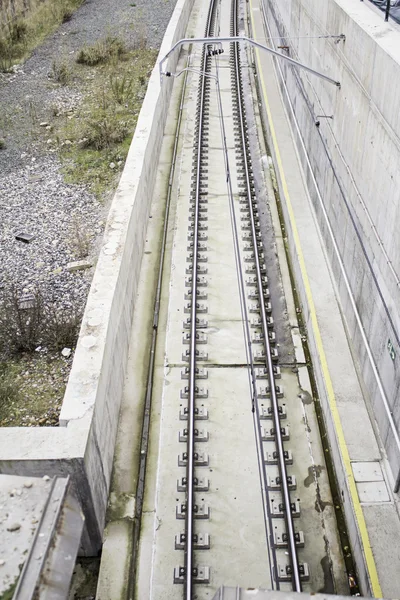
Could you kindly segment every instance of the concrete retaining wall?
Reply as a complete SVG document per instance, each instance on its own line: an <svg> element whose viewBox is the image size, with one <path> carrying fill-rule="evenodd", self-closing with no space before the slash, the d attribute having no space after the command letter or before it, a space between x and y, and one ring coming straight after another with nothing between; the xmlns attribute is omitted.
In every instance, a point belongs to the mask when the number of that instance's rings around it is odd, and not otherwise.
<svg viewBox="0 0 400 600"><path fill-rule="evenodd" d="M400 214L400 139L399 86L392 83L400 81L400 32L358 0L270 0L264 4L272 36L282 36L274 44L289 46L288 55L341 82L341 89L289 66L283 66L284 77L308 157L333 230L374 360L379 373L387 400L398 429L400 420L400 342L399 338L400 312ZM301 150L300 156L320 227L331 263L347 326L349 337L389 460L395 479L400 470L400 455L356 319L319 203L309 167ZM335 43L335 39L317 39L313 36L346 34L346 42ZM392 358L388 349L391 344L396 355Z"/></svg>
<svg viewBox="0 0 400 600"><path fill-rule="evenodd" d="M88 555L96 554L101 545L123 386L132 318L146 232L161 144L172 87L172 79L165 79L160 87L157 59L148 87L124 170L110 210L103 243L88 299L72 368L61 411L60 428L1 428L0 433L0 472L11 474L40 476L45 474L70 475L86 518L86 527L82 541L82 552ZM163 57L174 43L184 36L194 0L178 0L159 53L159 58ZM173 70L179 56L176 52L168 62L168 69Z"/></svg>

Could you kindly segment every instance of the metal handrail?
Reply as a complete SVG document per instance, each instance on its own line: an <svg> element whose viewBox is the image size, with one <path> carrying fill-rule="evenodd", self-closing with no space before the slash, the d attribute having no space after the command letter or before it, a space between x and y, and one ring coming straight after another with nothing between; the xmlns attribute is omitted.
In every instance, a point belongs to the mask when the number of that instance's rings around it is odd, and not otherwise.
<svg viewBox="0 0 400 600"><path fill-rule="evenodd" d="M300 62L290 58L246 36L230 36L228 37L215 37L193 38L185 38L180 40L175 43L164 57L159 63L160 80L162 84L163 75L170 76L171 74L169 71L163 72L162 68L164 63L168 58L176 49L185 44L218 44L224 42L246 42L277 57L286 61L295 66L310 72L315 75L331 83L340 88L341 86L340 82L326 75L315 70ZM340 34L337 39L345 41L345 34Z"/></svg>

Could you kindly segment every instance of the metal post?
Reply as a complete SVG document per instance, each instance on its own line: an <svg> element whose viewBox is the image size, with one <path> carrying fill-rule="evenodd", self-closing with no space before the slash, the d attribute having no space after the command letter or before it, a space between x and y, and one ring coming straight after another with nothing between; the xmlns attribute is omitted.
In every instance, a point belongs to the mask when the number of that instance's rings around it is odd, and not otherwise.
<svg viewBox="0 0 400 600"><path fill-rule="evenodd" d="M396 480L394 488L394 493L398 493L399 492L400 484L400 469L399 471Z"/></svg>
<svg viewBox="0 0 400 600"><path fill-rule="evenodd" d="M390 4L391 0L387 0L385 15L385 19L383 19L387 22L389 19L390 8Z"/></svg>

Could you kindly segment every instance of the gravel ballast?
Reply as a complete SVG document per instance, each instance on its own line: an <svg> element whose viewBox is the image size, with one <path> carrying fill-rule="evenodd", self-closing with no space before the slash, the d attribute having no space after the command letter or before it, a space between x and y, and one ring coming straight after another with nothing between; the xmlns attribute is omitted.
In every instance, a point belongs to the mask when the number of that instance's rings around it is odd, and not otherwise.
<svg viewBox="0 0 400 600"><path fill-rule="evenodd" d="M101 234L104 222L98 218L102 208L98 201L81 186L66 185L63 180L56 157L41 156L19 169L18 178L10 173L0 179L0 186L2 198L1 209L2 232L1 247L2 277L6 283L13 282L24 297L38 287L49 302L55 301L60 307L82 311L90 284L90 276L85 272L68 272L67 264L80 256L79 235L85 236L92 241ZM20 232L34 235L33 239L28 243L15 239Z"/></svg>

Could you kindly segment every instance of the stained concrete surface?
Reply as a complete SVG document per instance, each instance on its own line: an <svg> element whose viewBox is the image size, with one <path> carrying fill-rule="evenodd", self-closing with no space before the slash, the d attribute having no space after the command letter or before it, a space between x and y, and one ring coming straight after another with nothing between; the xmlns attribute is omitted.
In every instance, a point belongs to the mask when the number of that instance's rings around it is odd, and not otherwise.
<svg viewBox="0 0 400 600"><path fill-rule="evenodd" d="M265 537L260 506L259 486L246 369L236 367L245 362L242 328L225 183L223 178L212 173L211 166L222 161L217 123L210 129L208 163L207 244L207 315L198 315L207 319L207 360L197 362L208 369L208 379L197 381L209 389L208 398L198 403L209 407L210 418L197 426L209 430L209 440L205 446L211 464L198 472L210 479L210 491L198 496L211 507L211 519L199 522L198 529L211 533L212 543L211 550L197 552L198 561L211 566L211 586L198 586L196 594L207 599L221 581L243 582L250 586L262 580L262 570L268 571L268 561L253 560L265 554ZM137 592L139 596L149 589L152 598L180 598L181 588L172 583L173 568L179 565L181 552L172 550L174 537L180 530L180 521L175 519L175 509L183 500L182 494L176 492L176 482L182 469L177 468L177 458L183 446L178 440L178 433L185 425L178 418L179 410L186 402L178 398L185 383L179 375L185 364L181 359L184 350L182 321L188 316L181 311L184 306L186 254L181 248L187 246L189 189L196 94L190 89L187 100L182 147L176 186L177 207L174 211L173 236L167 250L171 252L171 273L165 275L163 300L163 310L159 329L166 330L165 353L160 338L151 429L152 446L143 519ZM284 368L280 382L286 393L282 402L288 406L291 439L287 447L294 449L295 463L291 472L296 475L298 488L293 497L301 499L301 515L295 526L306 534L306 548L300 550L300 558L310 564L311 581L305 584L307 589L346 590L346 581L338 539L335 530L335 518L314 409L303 405L297 374ZM220 60L220 71L223 109L227 128L231 119L229 83L224 72L227 56ZM297 320L289 285L290 319ZM234 141L228 129L227 143L230 149L234 149ZM210 118L215 120L218 114L211 103ZM304 355L298 348L297 358L304 362ZM231 174L235 175L235 161L231 160ZM277 476L275 468L269 468L269 476ZM290 362L294 363L295 353L292 345ZM311 389L304 374L301 383ZM235 202L239 224L240 204ZM225 2L222 11L231 6Z"/></svg>
<svg viewBox="0 0 400 600"><path fill-rule="evenodd" d="M0 526L0 535L1 539L0 550L0 594L4 593L18 580L22 564L24 564L51 489L51 481L37 478L0 475L0 503L1 507Z"/></svg>
<svg viewBox="0 0 400 600"><path fill-rule="evenodd" d="M247 370L233 366L245 363L240 307L237 294L237 284L225 180L209 169L208 185L210 192L207 205L207 302L207 344L203 347L208 353L208 360L202 364L208 369L208 380L198 382L209 388L210 394L204 403L209 406L210 418L201 424L211 435L205 449L210 456L210 464L198 473L210 480L210 492L196 494L199 502L206 502L212 512L211 520L197 521L197 530L208 532L212 541L211 550L196 553L199 564L211 564L212 586L201 586L196 593L202 598L211 598L218 582L238 577L250 586L252 580L260 580L269 585L265 539L262 529L262 510L255 451L251 407L248 397ZM163 321L166 325L167 335L165 351L159 345L152 427L153 448L144 513L138 583L138 596L150 588L151 598L181 598L182 587L173 583L173 569L182 562L182 552L172 550L175 536L181 531L183 522L176 519L175 510L183 501L183 494L176 491L177 481L184 471L177 467L177 457L185 448L178 438L179 429L183 429L185 422L179 420L179 410L186 402L178 399L186 380L181 380L181 371L185 365L181 358L186 346L182 343L184 314L185 276L187 252L181 250L187 246L189 189L192 160L195 93L191 92L186 111L186 119L178 175L179 198L175 216L170 273L166 274L168 294L163 305ZM224 103L229 148L233 149L234 142L230 128L230 113L229 70L221 75ZM218 128L210 140L209 165L223 162ZM216 106L212 105L209 118L215 118ZM264 560L254 561L252 556L264 556ZM242 424L241 435L237 430L238 421ZM152 566L144 567L150 559ZM235 172L234 162L230 167ZM237 483L233 482L237 472Z"/></svg>
<svg viewBox="0 0 400 600"><path fill-rule="evenodd" d="M171 98L170 111L166 120L164 135L158 168L153 172L157 174L147 231L132 327L128 334L130 339L128 360L119 422L110 495L107 512L99 580L96 596L98 600L110 600L127 597L129 581L132 574L132 554L133 518L135 509L142 419L144 402L153 314L153 299L155 291L165 206L165 197L168 181L171 151L175 134L177 110L179 110L181 78L174 87ZM190 3L180 3L179 9L190 10Z"/></svg>
<svg viewBox="0 0 400 600"><path fill-rule="evenodd" d="M70 483L67 479L46 477L41 478L23 477L0 474L0 598L17 598L36 597L63 600L67 598L72 573L78 549L83 526L83 517L78 503L71 493Z"/></svg>
<svg viewBox="0 0 400 600"><path fill-rule="evenodd" d="M325 260L325 254L310 206L297 156L274 79L272 64L268 68L269 92L273 97L274 122L279 124L278 135L281 153L285 158L286 179L291 197L296 197L295 217L301 230L302 248L310 278L318 322L323 336L324 346L338 401L338 407L350 456L356 471L360 462L379 462L383 478L376 481L380 486L387 481L387 472L375 440L351 358L337 305L330 272ZM166 581L170 585L168 578L172 564L178 564L171 556L176 552L167 543L165 557L167 561L166 580L159 579L155 573L159 567L155 558L156 548L153 544L153 539L159 538L164 527L174 530L172 520L168 526L157 513L157 507L152 500L157 494L157 477L166 478L166 489L172 484L167 475L172 469L176 469L176 457L179 445L170 430L163 428L162 435L167 446L175 448L175 454L160 453L156 440L151 443L151 459L148 472L147 505L143 516L142 536L138 590L152 590L150 583L155 575L157 582ZM302 427L296 429L298 436L303 435L308 439L309 465L300 479L303 490L311 490L314 499L309 508L312 518L309 522L316 528L316 514L323 528L332 508L323 465L323 456L318 455L318 430L313 423L313 398L306 367L302 365L297 376L302 387L296 389L295 377L285 381L285 386L292 390L292 398L296 400ZM326 390L308 307L296 258L292 259L309 331L309 345L315 361L315 371L330 436L340 486L343 496L353 547L359 570L361 583L367 591L369 584L357 527L353 520L352 503L342 469L342 459L336 438L335 425L326 400ZM163 374L156 384L155 393L157 400L152 418L152 431L157 441L168 402L161 406L161 399L173 393L175 404L179 385L173 378L181 362L182 331L177 331L174 343L167 342L169 348L168 361L164 362L163 350L159 350L158 370ZM363 513L369 529L373 519L379 518L396 521L396 512L392 497L389 502L362 505ZM384 585L397 585L392 573L388 574L383 563L383 553L379 550L380 540L379 532L375 529L370 535L376 562ZM329 555L322 555L319 566L324 590L334 591ZM288 312L300 366L304 359L296 330L296 317L293 300L288 294L287 299ZM232 349L225 350L227 360L240 357L240 350L235 337ZM170 312L171 323L177 327L185 316L179 308L180 315ZM291 288L287 269L282 262L281 272L287 290ZM284 239L277 234L277 251L284 255ZM169 286L167 274L163 296L165 301L174 289ZM221 328L216 326L210 337L211 345L221 334ZM287 232L290 249L294 258L292 231L288 225ZM161 492L160 508L167 512L166 504L167 496ZM222 319L223 330L230 319ZM360 484L374 483L374 480L356 482ZM190 167L180 170L183 177ZM257 14L257 26L261 24L260 14ZM160 335L160 348L166 339ZM277 215L272 205L271 210L277 222ZM332 548L340 557L340 548ZM171 251L172 236L167 246ZM163 392L162 381L165 377L165 386ZM184 287L180 283L181 297ZM163 323L168 323L165 313ZM185 150L192 150L189 143Z"/></svg>
<svg viewBox="0 0 400 600"><path fill-rule="evenodd" d="M357 564L359 580L363 593L368 594L371 589L371 574L367 571L365 562L366 542L365 531L368 536L378 573L378 581L385 597L395 597L399 587L398 577L394 577L394 570L400 567L396 550L393 557L396 567L388 563L382 542L386 535L379 539L378 527L371 529L372 522L381 523L382 531L388 531L391 523L395 532L398 526L397 500L390 491L391 475L377 439L366 407L362 389L353 362L338 300L333 282L334 278L327 259L328 252L324 246L306 186L307 180L302 171L299 150L295 147L293 134L283 103L272 60L266 55L260 54L256 61L258 73L267 84L266 91L271 117L265 119L271 151L273 155L287 231L288 245L296 278L296 286L301 302L307 325L307 336L323 410L340 490L342 494L353 554ZM356 495L349 492L349 475L345 467L343 452L347 453L351 463L367 462L379 465L384 478L377 481L355 482ZM259 1L252 0L254 35L259 42L265 39ZM366 526L361 535L360 522L355 517L356 503L360 507ZM327 372L334 389L327 390ZM271 121L274 127L275 141L271 137ZM397 536L394 532L392 545ZM277 156L277 148L279 152L279 164ZM385 487L389 495L388 502Z"/></svg>

